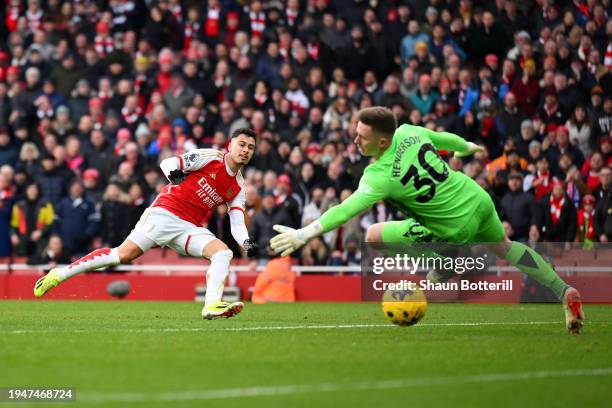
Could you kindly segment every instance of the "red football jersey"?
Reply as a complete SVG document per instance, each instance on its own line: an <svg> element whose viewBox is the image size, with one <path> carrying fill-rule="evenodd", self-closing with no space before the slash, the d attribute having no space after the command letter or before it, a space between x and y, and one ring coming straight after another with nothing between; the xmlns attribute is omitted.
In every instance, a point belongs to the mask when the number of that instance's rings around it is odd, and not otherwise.
<svg viewBox="0 0 612 408"><path fill-rule="evenodd" d="M168 184L157 196L151 207L162 207L184 220L200 226L208 219L215 208L220 205L227 204L230 210L236 209L244 211L245 207L245 196L244 179L240 171L234 175L226 163L226 155L221 156L218 151L211 149L196 149L177 157L180 169L189 173L183 182L178 185Z"/></svg>

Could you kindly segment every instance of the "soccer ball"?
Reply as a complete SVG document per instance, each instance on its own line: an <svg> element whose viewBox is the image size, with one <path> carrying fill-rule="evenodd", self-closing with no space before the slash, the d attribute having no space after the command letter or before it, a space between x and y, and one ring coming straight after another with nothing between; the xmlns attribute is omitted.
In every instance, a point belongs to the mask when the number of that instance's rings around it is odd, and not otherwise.
<svg viewBox="0 0 612 408"><path fill-rule="evenodd" d="M423 291L417 288L416 290L387 290L383 296L382 308L385 318L395 324L402 326L408 326L413 325L420 321L424 316L427 309L427 300Z"/></svg>

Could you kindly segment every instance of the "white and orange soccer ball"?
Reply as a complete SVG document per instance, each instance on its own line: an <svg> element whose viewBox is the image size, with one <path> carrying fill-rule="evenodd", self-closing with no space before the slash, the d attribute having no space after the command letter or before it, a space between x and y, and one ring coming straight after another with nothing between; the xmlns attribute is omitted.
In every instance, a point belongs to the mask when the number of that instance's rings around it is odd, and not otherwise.
<svg viewBox="0 0 612 408"><path fill-rule="evenodd" d="M420 289L416 288L415 290L387 290L383 296L382 309L385 318L396 325L405 326L410 326L419 322L425 315L427 308L427 300L424 292Z"/></svg>

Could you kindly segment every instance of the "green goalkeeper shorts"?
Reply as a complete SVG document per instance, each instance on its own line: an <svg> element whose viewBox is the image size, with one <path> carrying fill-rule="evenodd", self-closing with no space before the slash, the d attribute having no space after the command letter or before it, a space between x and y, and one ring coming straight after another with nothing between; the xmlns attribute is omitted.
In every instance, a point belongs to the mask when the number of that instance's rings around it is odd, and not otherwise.
<svg viewBox="0 0 612 408"><path fill-rule="evenodd" d="M400 221L391 221L384 224L382 231L382 238L384 243L408 243L431 242L439 241L457 243L470 243L499 242L504 240L505 234L503 226L495 209L493 201L488 194L483 190L481 198L468 219L461 223L463 226L460 230L454 231L448 236L437 236L431 232L428 228L412 218L410 218Z"/></svg>

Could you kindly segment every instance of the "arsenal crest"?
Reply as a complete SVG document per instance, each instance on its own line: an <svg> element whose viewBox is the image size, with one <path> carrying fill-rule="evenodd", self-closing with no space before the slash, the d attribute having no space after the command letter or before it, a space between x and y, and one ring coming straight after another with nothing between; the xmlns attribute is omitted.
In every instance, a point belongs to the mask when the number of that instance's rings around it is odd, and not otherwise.
<svg viewBox="0 0 612 408"><path fill-rule="evenodd" d="M234 193L233 188L230 187L227 191L226 195L228 198L232 196Z"/></svg>
<svg viewBox="0 0 612 408"><path fill-rule="evenodd" d="M216 173L209 173L209 177L214 180L216 179Z"/></svg>

